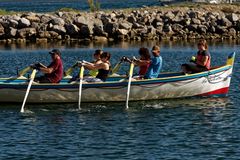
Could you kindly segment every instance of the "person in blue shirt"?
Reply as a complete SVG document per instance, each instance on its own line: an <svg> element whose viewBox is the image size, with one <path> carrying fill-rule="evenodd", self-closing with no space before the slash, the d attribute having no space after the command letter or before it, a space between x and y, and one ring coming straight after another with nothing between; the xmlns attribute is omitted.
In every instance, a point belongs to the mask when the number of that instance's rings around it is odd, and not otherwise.
<svg viewBox="0 0 240 160"><path fill-rule="evenodd" d="M151 58L151 62L146 74L145 74L144 78L147 79L157 78L161 70L162 66L162 57L160 55L160 47L158 46L153 46L152 51L152 55L155 57Z"/></svg>

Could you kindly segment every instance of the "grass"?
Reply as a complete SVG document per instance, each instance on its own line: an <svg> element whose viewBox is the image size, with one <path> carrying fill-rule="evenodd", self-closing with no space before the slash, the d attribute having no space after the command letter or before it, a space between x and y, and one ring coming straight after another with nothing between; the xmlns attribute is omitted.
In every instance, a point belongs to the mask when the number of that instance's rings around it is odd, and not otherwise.
<svg viewBox="0 0 240 160"><path fill-rule="evenodd" d="M16 12L11 11L7 11L3 9L0 9L0 15L11 15L15 13Z"/></svg>
<svg viewBox="0 0 240 160"><path fill-rule="evenodd" d="M56 11L65 12L70 12L79 13L81 11L73 8L62 8Z"/></svg>

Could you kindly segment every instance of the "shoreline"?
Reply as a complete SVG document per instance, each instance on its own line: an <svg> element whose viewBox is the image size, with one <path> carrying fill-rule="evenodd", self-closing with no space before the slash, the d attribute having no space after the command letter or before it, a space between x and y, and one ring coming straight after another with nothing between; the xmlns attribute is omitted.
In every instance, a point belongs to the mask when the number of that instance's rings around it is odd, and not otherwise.
<svg viewBox="0 0 240 160"><path fill-rule="evenodd" d="M116 10L107 10L95 12L61 11L46 13L32 13L34 12L17 13L9 15L0 15L0 43L24 43L28 42L41 43L60 41L96 42L129 41L140 41L153 40L160 41L169 40L173 41L197 39L203 38L211 40L216 39L240 39L240 5L223 4L217 5L198 4L194 5L185 5L187 6L177 5L162 7L154 7L136 8Z"/></svg>

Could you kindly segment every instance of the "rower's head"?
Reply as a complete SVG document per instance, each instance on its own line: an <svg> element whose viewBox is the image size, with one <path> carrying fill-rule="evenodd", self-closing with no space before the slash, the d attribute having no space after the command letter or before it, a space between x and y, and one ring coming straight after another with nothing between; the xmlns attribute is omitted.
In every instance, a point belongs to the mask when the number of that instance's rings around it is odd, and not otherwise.
<svg viewBox="0 0 240 160"><path fill-rule="evenodd" d="M160 54L160 47L156 45L154 47L153 45L152 52L152 53L154 57L158 57Z"/></svg>
<svg viewBox="0 0 240 160"><path fill-rule="evenodd" d="M139 55L140 55L142 60L150 60L150 56L151 57L148 49L143 47L139 49Z"/></svg>
<svg viewBox="0 0 240 160"><path fill-rule="evenodd" d="M103 52L100 56L100 57L103 62L106 62L110 60L111 56L112 55L108 52Z"/></svg>
<svg viewBox="0 0 240 160"><path fill-rule="evenodd" d="M50 54L52 59L54 60L58 58L60 58L61 54L61 53L58 49L54 49L50 52L48 53Z"/></svg>
<svg viewBox="0 0 240 160"><path fill-rule="evenodd" d="M100 55L104 52L102 50L98 49L99 50L95 50L95 52L93 56L95 57L93 58L97 60L100 59Z"/></svg>
<svg viewBox="0 0 240 160"><path fill-rule="evenodd" d="M200 41L199 39L198 45L198 49L201 51L209 49L208 48L207 41L203 39L202 39Z"/></svg>

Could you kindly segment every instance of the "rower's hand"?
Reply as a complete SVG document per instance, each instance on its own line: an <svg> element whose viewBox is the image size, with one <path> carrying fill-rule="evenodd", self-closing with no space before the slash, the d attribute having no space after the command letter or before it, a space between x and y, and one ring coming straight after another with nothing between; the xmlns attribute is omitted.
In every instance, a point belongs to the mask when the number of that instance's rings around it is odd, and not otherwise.
<svg viewBox="0 0 240 160"><path fill-rule="evenodd" d="M121 62L131 62L131 60L127 57L123 56L121 59Z"/></svg>
<svg viewBox="0 0 240 160"><path fill-rule="evenodd" d="M140 60L138 59L134 56L133 57L132 61L134 62L138 62Z"/></svg>
<svg viewBox="0 0 240 160"><path fill-rule="evenodd" d="M41 63L34 63L36 64L32 64L29 66L33 69L40 70L41 65L39 64Z"/></svg>

